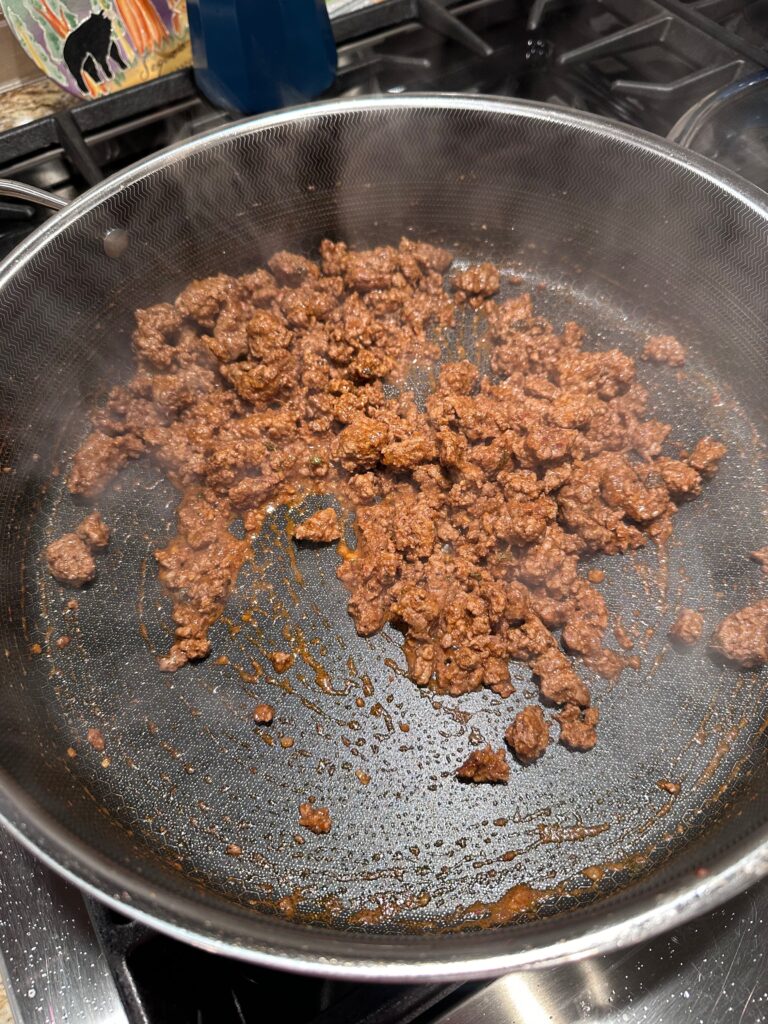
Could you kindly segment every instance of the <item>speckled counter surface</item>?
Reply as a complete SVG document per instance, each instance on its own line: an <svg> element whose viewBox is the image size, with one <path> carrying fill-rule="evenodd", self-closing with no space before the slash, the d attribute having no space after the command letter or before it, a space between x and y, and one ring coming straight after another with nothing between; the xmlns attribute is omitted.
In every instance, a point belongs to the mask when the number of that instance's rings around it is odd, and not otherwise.
<svg viewBox="0 0 768 1024"><path fill-rule="evenodd" d="M0 1024L13 1024L13 1019L5 991L1 983L0 985Z"/></svg>
<svg viewBox="0 0 768 1024"><path fill-rule="evenodd" d="M4 131L27 123L34 120L69 108L78 102L75 96L65 91L51 81L44 79L38 80L0 93L0 131Z"/></svg>

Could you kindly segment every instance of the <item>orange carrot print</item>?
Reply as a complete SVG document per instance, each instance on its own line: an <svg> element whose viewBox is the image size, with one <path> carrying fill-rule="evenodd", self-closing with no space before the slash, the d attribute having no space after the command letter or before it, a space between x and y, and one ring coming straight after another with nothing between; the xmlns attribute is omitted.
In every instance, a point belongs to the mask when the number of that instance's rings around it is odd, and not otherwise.
<svg viewBox="0 0 768 1024"><path fill-rule="evenodd" d="M65 38L69 32L69 27L62 17L54 12L46 0L39 0L40 9L42 15L60 38Z"/></svg>
<svg viewBox="0 0 768 1024"><path fill-rule="evenodd" d="M90 96L94 98L104 94L105 92L105 87L103 83L94 81L86 71L82 71L82 77L88 90Z"/></svg>
<svg viewBox="0 0 768 1024"><path fill-rule="evenodd" d="M144 53L148 50L159 45L167 35L167 30L150 0L115 0L116 7L125 27L134 49L139 53Z"/></svg>

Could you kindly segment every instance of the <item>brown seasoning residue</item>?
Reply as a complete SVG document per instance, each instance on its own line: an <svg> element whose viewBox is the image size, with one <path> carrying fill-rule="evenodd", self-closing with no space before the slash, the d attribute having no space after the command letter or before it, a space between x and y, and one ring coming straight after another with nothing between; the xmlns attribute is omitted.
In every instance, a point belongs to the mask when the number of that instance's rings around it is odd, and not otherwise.
<svg viewBox="0 0 768 1024"><path fill-rule="evenodd" d="M518 884L506 891L498 900L490 902L477 901L464 908L459 908L454 917L462 930L469 924L478 927L494 927L508 924L533 914L546 899L556 894L559 890L553 889L545 890L535 889L526 884Z"/></svg>
<svg viewBox="0 0 768 1024"><path fill-rule="evenodd" d="M350 914L347 918L347 924L354 926L376 926L390 920L396 920L402 917L404 911L427 906L431 901L430 895L426 892L422 892L415 895L408 895L392 900L382 899L375 908L363 908Z"/></svg>
<svg viewBox="0 0 768 1024"><path fill-rule="evenodd" d="M92 727L87 730L87 740L91 747L98 752L101 752L105 750L106 744L103 734L98 728Z"/></svg>
<svg viewBox="0 0 768 1024"><path fill-rule="evenodd" d="M545 824L539 824L537 828L539 835L539 843L544 844L559 844L583 841L608 831L610 827L610 823L605 822L594 825L577 824L573 825Z"/></svg>
<svg viewBox="0 0 768 1024"><path fill-rule="evenodd" d="M661 779L656 784L658 788L676 797L681 791L681 783L675 782L665 779Z"/></svg>

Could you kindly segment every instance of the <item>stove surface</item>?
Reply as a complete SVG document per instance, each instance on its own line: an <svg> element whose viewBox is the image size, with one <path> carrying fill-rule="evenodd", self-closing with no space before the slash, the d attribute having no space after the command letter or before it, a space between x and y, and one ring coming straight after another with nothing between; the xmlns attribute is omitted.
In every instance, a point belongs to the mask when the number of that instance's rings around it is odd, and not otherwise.
<svg viewBox="0 0 768 1024"><path fill-rule="evenodd" d="M299 977L237 962L187 946L106 910L43 866L9 836L0 832L0 959L18 1023L97 1024L238 1024L258 1020L278 1004L291 1024L558 1024L582 1021L598 1024L761 1022L768 1021L768 879L716 911L645 945L559 967L509 975L489 983L413 986L356 984ZM329 95L351 97L379 92L458 91L523 97L588 110L665 135L722 92L760 75L768 63L768 0L478 0L382 0L360 10L343 3L333 25L339 48L339 75ZM0 173L71 197L142 156L231 120L200 97L190 72L179 73L0 132ZM24 204L0 201L0 258L48 215ZM768 166L768 139L749 126L749 160L734 170ZM739 121L730 124L731 137L740 135Z"/></svg>

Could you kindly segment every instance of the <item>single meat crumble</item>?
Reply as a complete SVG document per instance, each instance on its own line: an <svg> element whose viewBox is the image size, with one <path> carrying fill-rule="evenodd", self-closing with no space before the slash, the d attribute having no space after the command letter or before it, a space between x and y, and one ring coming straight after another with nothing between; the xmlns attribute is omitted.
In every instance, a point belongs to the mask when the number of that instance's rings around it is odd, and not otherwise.
<svg viewBox="0 0 768 1024"><path fill-rule="evenodd" d="M670 629L669 634L673 639L687 645L693 644L701 637L704 623L703 616L695 610L685 608L680 611Z"/></svg>
<svg viewBox="0 0 768 1024"><path fill-rule="evenodd" d="M503 748L496 750L488 746L472 752L465 761L456 771L456 776L462 781L478 783L506 783L509 778L509 767Z"/></svg>
<svg viewBox="0 0 768 1024"><path fill-rule="evenodd" d="M328 808L324 807L314 807L312 798L306 802L302 803L299 808L299 824L303 827L317 834L325 834L331 831L332 824L331 817Z"/></svg>
<svg viewBox="0 0 768 1024"><path fill-rule="evenodd" d="M294 659L294 655L288 652L276 651L268 654L268 658L276 672L283 673L289 669L293 665Z"/></svg>
<svg viewBox="0 0 768 1024"><path fill-rule="evenodd" d="M505 740L519 760L524 763L531 763L543 755L549 743L550 735L549 726L544 717L541 707L534 705L529 705L517 714L505 734Z"/></svg>
<svg viewBox="0 0 768 1024"><path fill-rule="evenodd" d="M554 716L560 725L560 732L559 741L568 748L578 751L586 751L592 749L597 742L596 726L599 719L599 713L597 709L591 708L582 709L575 705L569 703L563 710Z"/></svg>
<svg viewBox="0 0 768 1024"><path fill-rule="evenodd" d="M98 728L92 727L87 730L87 740L91 747L98 752L103 752L107 746L102 732Z"/></svg>
<svg viewBox="0 0 768 1024"><path fill-rule="evenodd" d="M71 587L81 587L92 581L96 575L96 564L89 547L76 533L66 533L46 547L46 558L49 571L59 582Z"/></svg>
<svg viewBox="0 0 768 1024"><path fill-rule="evenodd" d="M108 545L111 533L110 529L103 521L98 511L94 511L84 518L75 530L77 534L91 550L103 549Z"/></svg>
<svg viewBox="0 0 768 1024"><path fill-rule="evenodd" d="M304 540L321 543L328 543L341 539L341 527L335 509L327 508L313 514L295 527L294 535L297 540Z"/></svg>
<svg viewBox="0 0 768 1024"><path fill-rule="evenodd" d="M274 717L274 708L270 705L266 703L261 703L254 708L253 715L253 720L260 724L268 724L272 722Z"/></svg>
<svg viewBox="0 0 768 1024"><path fill-rule="evenodd" d="M644 360L659 363L665 363L671 366L678 367L685 364L685 350L676 337L669 335L649 337L644 346L642 356Z"/></svg>
<svg viewBox="0 0 768 1024"><path fill-rule="evenodd" d="M763 572L768 574L768 546L751 552L750 557L755 561L759 563Z"/></svg>
<svg viewBox="0 0 768 1024"><path fill-rule="evenodd" d="M768 663L768 598L751 605L743 607L727 616L718 624L711 640L711 647L716 653L746 669L757 668Z"/></svg>
<svg viewBox="0 0 768 1024"><path fill-rule="evenodd" d="M45 553L48 570L59 582L71 587L82 587L96 578L96 564L91 552L107 547L110 537L110 531L98 512L94 511L84 518L73 532L64 534L46 547Z"/></svg>

